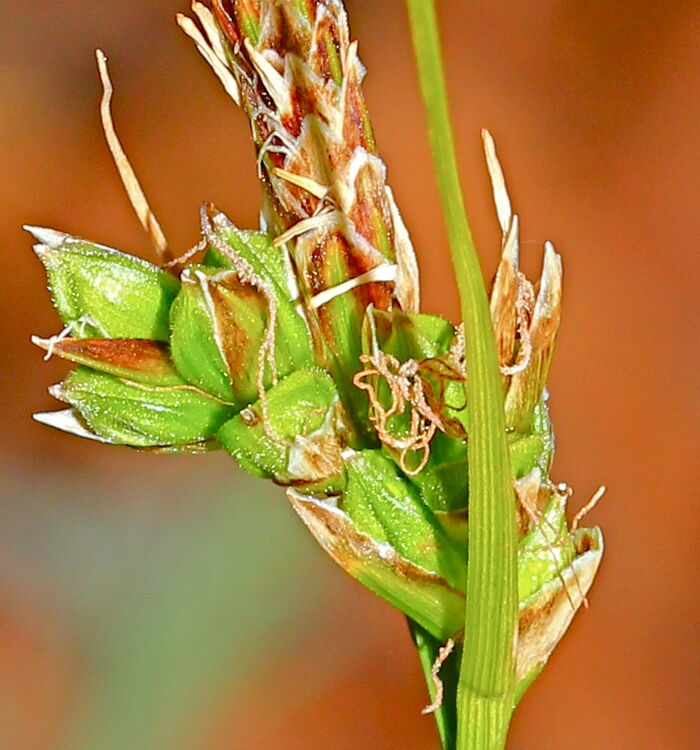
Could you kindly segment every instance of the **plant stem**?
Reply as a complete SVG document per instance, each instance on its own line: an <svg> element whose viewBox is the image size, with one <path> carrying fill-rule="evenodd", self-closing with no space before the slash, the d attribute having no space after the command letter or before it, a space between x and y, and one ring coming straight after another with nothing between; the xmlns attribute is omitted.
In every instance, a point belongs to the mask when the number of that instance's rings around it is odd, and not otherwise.
<svg viewBox="0 0 700 750"><path fill-rule="evenodd" d="M457 723L456 708L456 689L458 678L458 671L456 659L460 650L459 645L455 645L456 651L442 666L439 674L444 690L442 702L433 714L443 750L455 750L456 746ZM427 631L408 617L410 632L418 653L419 659L426 681L431 701L435 700L436 691L432 675L432 670L442 644Z"/></svg>
<svg viewBox="0 0 700 750"><path fill-rule="evenodd" d="M482 274L464 208L449 117L437 22L433 0L407 0L421 89L427 112L431 147L459 292L466 337L469 473L469 524L467 594L465 617L465 640L458 689L458 750L490 750L503 747L513 707L514 668L514 646L517 623L517 537L515 505L506 439L502 388L488 302Z"/></svg>

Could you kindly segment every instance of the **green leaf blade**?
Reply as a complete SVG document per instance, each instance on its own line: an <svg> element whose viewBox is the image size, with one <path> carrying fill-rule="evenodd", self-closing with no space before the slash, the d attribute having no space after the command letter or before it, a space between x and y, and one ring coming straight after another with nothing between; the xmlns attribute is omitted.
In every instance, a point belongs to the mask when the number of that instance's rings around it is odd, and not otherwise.
<svg viewBox="0 0 700 750"><path fill-rule="evenodd" d="M435 7L431 0L407 0L421 89L428 114L429 132L437 178L460 297L466 342L468 419L469 425L469 520L467 588L468 593L465 622L465 644L460 675L458 747L471 750L500 747L504 743L512 707L511 694L514 684L514 659L513 646L517 625L517 527L510 461L506 441L502 386L490 313L482 274L464 208L450 123Z"/></svg>

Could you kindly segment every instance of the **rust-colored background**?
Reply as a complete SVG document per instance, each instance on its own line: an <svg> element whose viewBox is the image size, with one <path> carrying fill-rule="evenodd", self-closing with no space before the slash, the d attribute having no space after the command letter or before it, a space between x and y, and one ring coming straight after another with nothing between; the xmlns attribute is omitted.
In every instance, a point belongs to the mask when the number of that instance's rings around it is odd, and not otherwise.
<svg viewBox="0 0 700 750"><path fill-rule="evenodd" d="M0 746L9 750L205 750L272 748L289 750L437 748L431 720L420 715L425 693L402 618L333 567L286 507L282 493L245 477L222 454L196 458L159 457L84 443L31 422L29 413L54 407L44 388L67 370L61 362L44 363L29 343L30 333L48 335L59 329L23 222L52 226L150 257L151 250L127 204L100 132L93 48L102 45L111 57L117 128L174 248L187 248L196 239L198 203L212 199L241 225L255 225L259 198L246 123L172 19L181 2L2 1L0 57L0 239L2 250L2 313L3 497L0 518ZM697 748L697 704L698 386L699 122L700 6L696 0L618 2L445 0L441 3L450 89L467 204L487 275L494 271L499 238L480 150L479 129L486 125L495 135L521 225L526 268L536 272L544 239L553 240L565 259L565 312L550 385L558 445L554 476L575 486L578 506L603 482L609 493L587 520L603 526L608 550L589 602L516 715L509 744L512 749ZM456 318L457 308L401 1L348 0L352 28L369 71L366 91L380 146L421 262L425 309Z"/></svg>

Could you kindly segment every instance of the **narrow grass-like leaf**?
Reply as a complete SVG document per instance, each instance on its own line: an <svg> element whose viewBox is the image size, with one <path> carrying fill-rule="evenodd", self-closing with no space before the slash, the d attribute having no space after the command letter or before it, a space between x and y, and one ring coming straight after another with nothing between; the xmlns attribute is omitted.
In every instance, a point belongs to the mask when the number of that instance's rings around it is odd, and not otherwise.
<svg viewBox="0 0 700 750"><path fill-rule="evenodd" d="M494 749L504 743L512 709L511 694L514 682L514 642L517 618L516 548L517 530L512 478L506 441L502 386L492 325L483 278L464 209L449 118L436 15L433 0L407 0L421 88L428 115L429 134L459 291L466 338L467 398L469 421L469 557L467 581L468 596L465 623L465 643L460 676L458 701L459 721L458 748L466 750Z"/></svg>

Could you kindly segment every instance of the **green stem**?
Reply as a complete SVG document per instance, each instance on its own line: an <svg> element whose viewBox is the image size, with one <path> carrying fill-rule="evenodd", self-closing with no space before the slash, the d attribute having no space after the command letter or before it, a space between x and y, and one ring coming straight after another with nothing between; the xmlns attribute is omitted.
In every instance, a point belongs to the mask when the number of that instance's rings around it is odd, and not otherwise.
<svg viewBox="0 0 700 750"><path fill-rule="evenodd" d="M441 668L439 675L444 691L441 705L433 713L443 750L455 750L456 746L457 723L456 710L456 689L458 678L457 659L460 648L456 645L456 653L451 655ZM432 668L439 654L439 650L442 644L427 631L407 617L411 635L417 650L421 667L423 671L428 689L430 700L434 702L436 695L436 689L432 676Z"/></svg>
<svg viewBox="0 0 700 750"><path fill-rule="evenodd" d="M491 750L503 747L513 705L514 671L514 639L517 626L517 536L515 506L506 440L502 388L486 290L463 204L448 110L436 15L433 0L407 0L421 89L427 112L431 147L460 297L466 339L468 423L469 427L469 531L465 641L458 688L458 750Z"/></svg>

